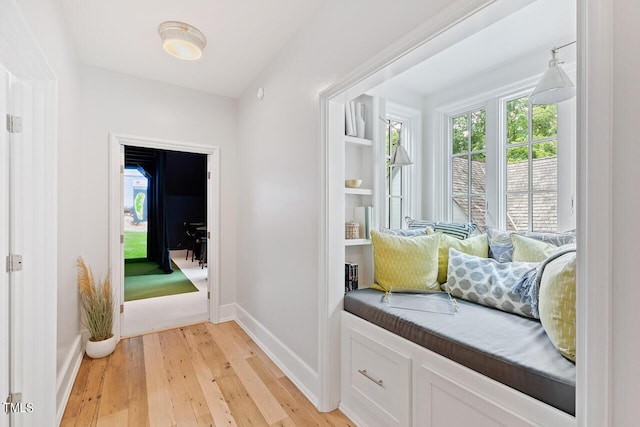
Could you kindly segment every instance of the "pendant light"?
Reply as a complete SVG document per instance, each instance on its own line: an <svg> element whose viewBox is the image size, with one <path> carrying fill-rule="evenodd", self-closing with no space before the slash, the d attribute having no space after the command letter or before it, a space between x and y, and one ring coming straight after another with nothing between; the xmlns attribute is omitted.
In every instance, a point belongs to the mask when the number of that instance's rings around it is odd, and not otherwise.
<svg viewBox="0 0 640 427"><path fill-rule="evenodd" d="M399 167L410 165L413 164L409 157L405 149L401 144L401 135L402 131L399 131L398 139L395 150L390 160L390 166Z"/></svg>
<svg viewBox="0 0 640 427"><path fill-rule="evenodd" d="M576 95L576 89L574 84L566 73L561 67L562 62L557 58L558 51L563 48L577 42L575 41L556 48L551 49L552 58L549 62L549 66L539 82L529 97L531 104L554 104L571 98Z"/></svg>
<svg viewBox="0 0 640 427"><path fill-rule="evenodd" d="M175 57L185 60L198 60L202 55L202 51L206 44L206 39L203 33L192 25L177 21L167 21L160 24L158 28L158 32L163 42L163 47L166 52Z"/></svg>

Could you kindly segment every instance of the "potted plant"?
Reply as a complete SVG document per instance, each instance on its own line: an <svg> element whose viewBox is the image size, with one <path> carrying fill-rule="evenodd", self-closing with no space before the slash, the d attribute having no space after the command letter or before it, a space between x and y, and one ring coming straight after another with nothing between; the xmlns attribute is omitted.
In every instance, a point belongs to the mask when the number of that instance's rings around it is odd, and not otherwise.
<svg viewBox="0 0 640 427"><path fill-rule="evenodd" d="M81 257L77 259L78 277L78 285L80 302L84 312L83 323L89 331L90 337L85 346L87 355L92 358L98 358L107 356L114 351L116 344L116 338L112 332L113 318L113 301L110 284L110 274L108 274L103 281L96 281L91 271L86 265Z"/></svg>

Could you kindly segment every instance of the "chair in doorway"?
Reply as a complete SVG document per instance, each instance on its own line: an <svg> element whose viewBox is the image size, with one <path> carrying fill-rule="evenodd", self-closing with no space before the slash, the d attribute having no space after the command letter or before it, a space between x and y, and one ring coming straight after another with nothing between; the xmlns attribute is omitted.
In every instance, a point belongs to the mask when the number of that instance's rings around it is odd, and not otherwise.
<svg viewBox="0 0 640 427"><path fill-rule="evenodd" d="M199 262L199 264L203 269L206 265L207 257L207 251L208 233L206 225L196 227L196 246L197 250L196 257Z"/></svg>
<svg viewBox="0 0 640 427"><path fill-rule="evenodd" d="M189 259L189 252L191 252L191 260L192 262L196 259L200 260L201 237L197 231L197 228L204 226L204 222L183 222L186 238L186 246L187 250L185 260Z"/></svg>

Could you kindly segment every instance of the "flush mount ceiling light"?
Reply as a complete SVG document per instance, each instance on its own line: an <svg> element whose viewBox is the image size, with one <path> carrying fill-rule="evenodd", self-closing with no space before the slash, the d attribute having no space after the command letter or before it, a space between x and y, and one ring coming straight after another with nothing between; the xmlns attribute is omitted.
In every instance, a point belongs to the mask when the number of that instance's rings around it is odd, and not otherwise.
<svg viewBox="0 0 640 427"><path fill-rule="evenodd" d="M202 55L202 51L206 44L206 39L203 33L192 25L177 21L167 21L159 24L158 31L163 43L163 47L167 53L175 57L186 60L194 60L199 59Z"/></svg>

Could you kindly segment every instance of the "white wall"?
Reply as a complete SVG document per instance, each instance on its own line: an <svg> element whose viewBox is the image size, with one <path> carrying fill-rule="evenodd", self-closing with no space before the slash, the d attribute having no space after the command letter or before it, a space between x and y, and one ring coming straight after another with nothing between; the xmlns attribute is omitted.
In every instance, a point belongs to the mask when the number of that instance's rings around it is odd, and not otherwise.
<svg viewBox="0 0 640 427"><path fill-rule="evenodd" d="M17 2L57 78L58 84L58 138L57 181L58 252L50 256L57 256L57 284L58 288L57 309L57 367L58 383L57 404L59 405L66 389L73 380L71 376L74 364L79 354L79 311L77 295L75 262L81 243L80 232L76 209L77 195L80 190L80 183L75 172L75 168L81 158L81 148L78 125L79 99L77 62L69 36L66 31L57 2L37 0L18 0Z"/></svg>
<svg viewBox="0 0 640 427"><path fill-rule="evenodd" d="M613 48L611 52L613 61L613 170L612 243L612 323L611 327L612 341L612 406L611 411L614 426L629 426L638 424L638 402L640 398L640 366L638 359L640 344L638 329L640 322L640 311L637 306L640 299L640 287L638 283L638 261L640 257L640 229L635 226L640 210L640 191L638 185L640 181L640 144L638 139L637 112L640 108L640 56L640 29L636 18L640 15L640 3L633 0L613 0Z"/></svg>
<svg viewBox="0 0 640 427"><path fill-rule="evenodd" d="M238 232L238 276L237 299L240 306L313 372L318 372L318 349L319 223L320 180L319 159L319 92L376 55L380 51L451 3L444 0L425 2L421 0L407 0L391 4L380 0L353 0L348 2L328 0L261 73L240 98L238 114L239 133L238 160ZM265 87L264 101L258 101L255 95L259 86ZM318 384L307 383L305 387L317 396Z"/></svg>
<svg viewBox="0 0 640 427"><path fill-rule="evenodd" d="M93 67L81 66L82 111L78 121L82 131L82 161L74 168L81 180L82 202L76 215L77 220L82 231L82 254L93 267L95 272L106 272L108 268L109 185L108 176L108 136L110 132L191 143L220 146L221 155L221 196L220 285L221 305L235 302L236 250L235 168L236 160L236 101L232 99L171 85L138 78Z"/></svg>

